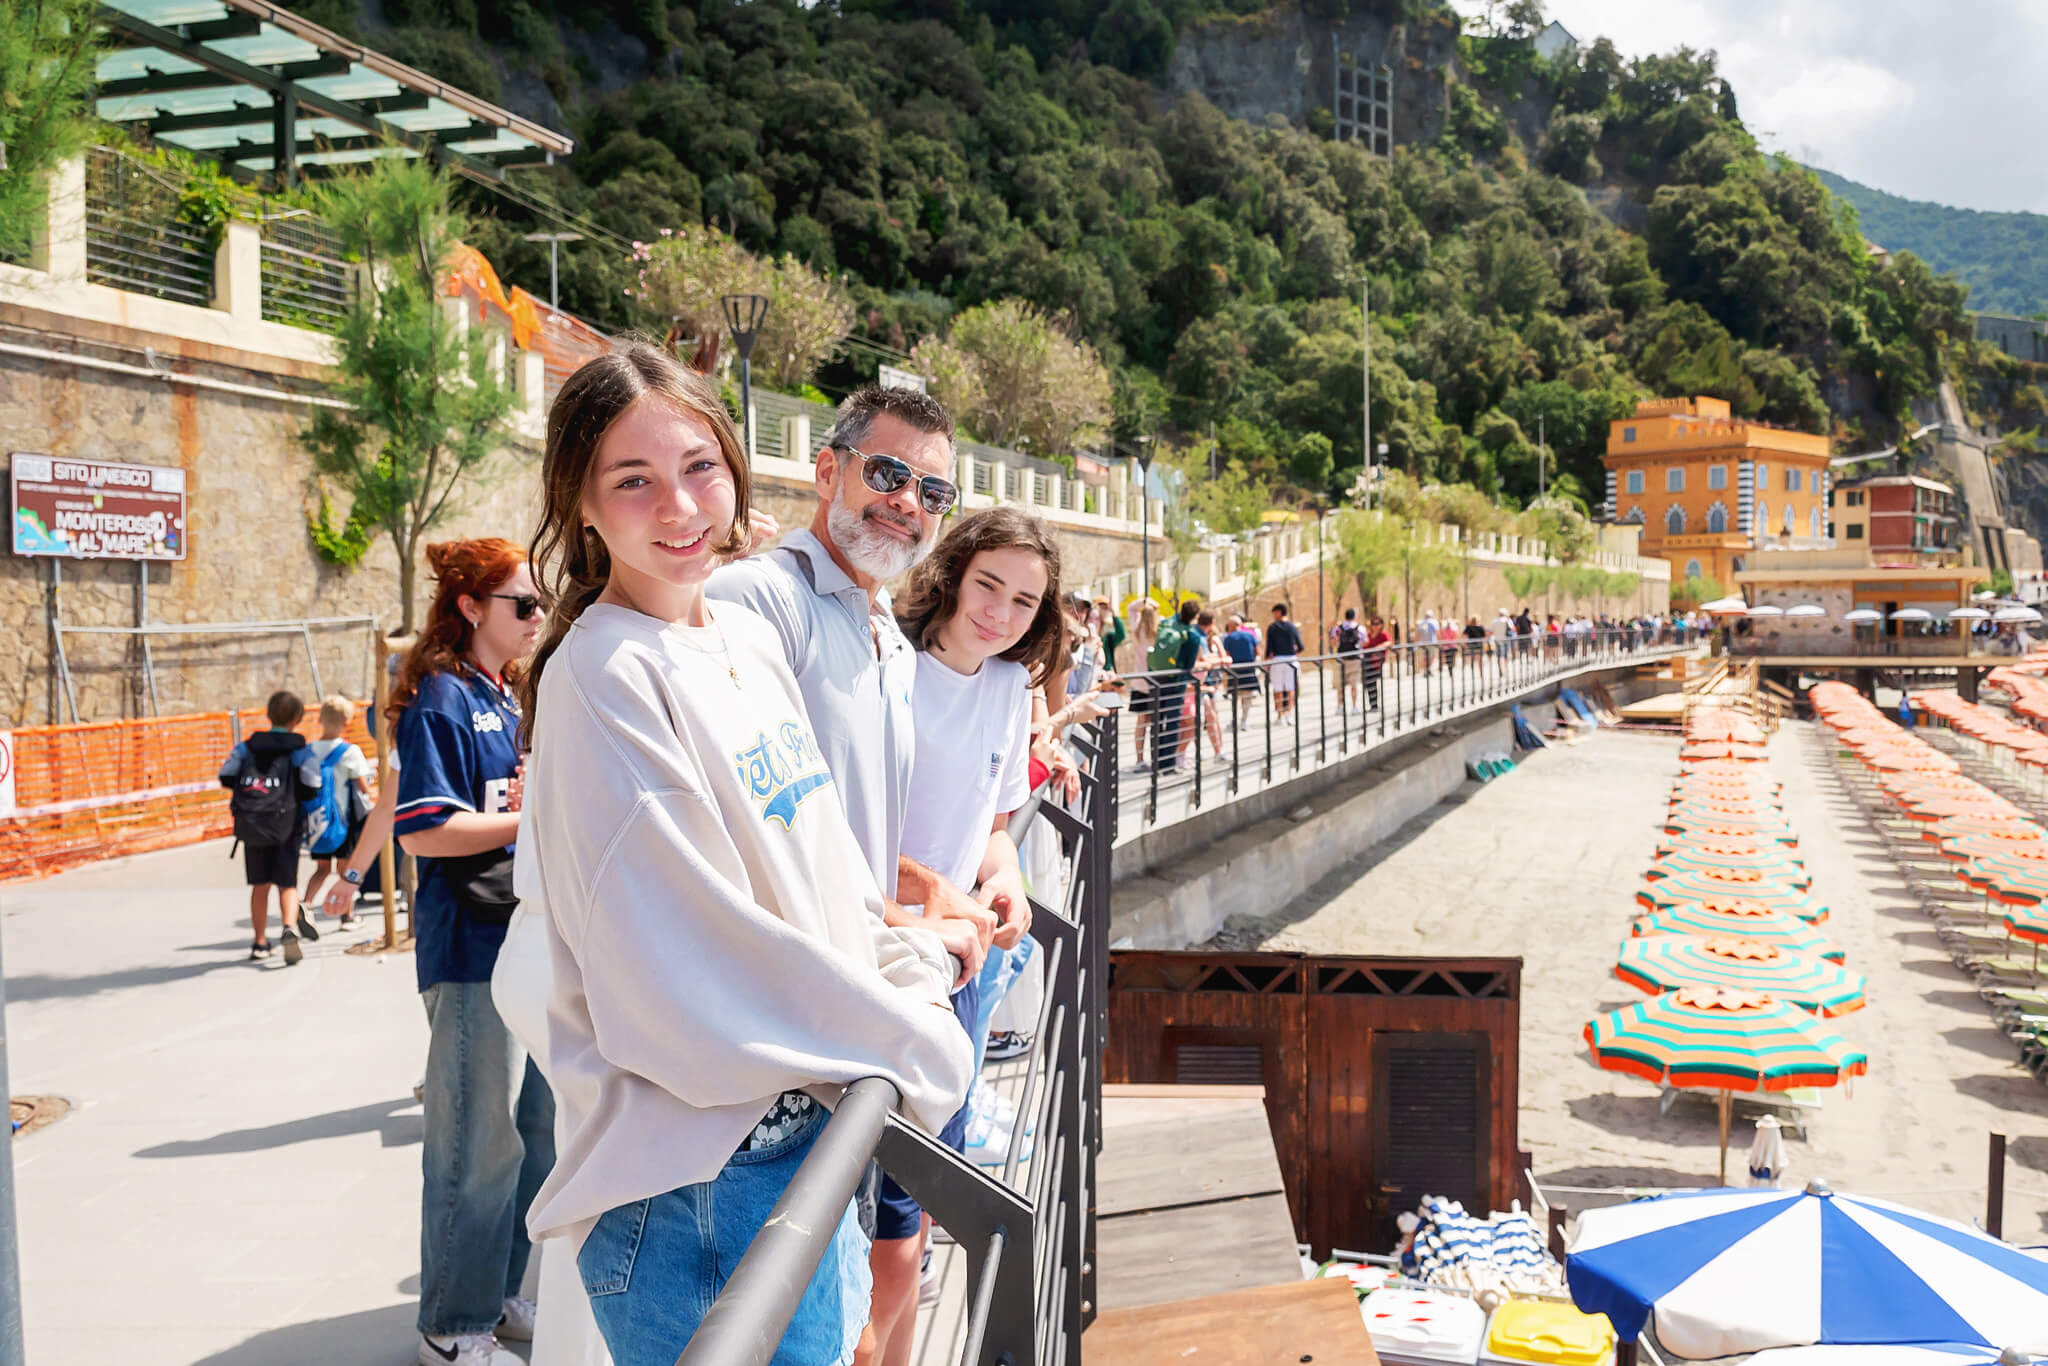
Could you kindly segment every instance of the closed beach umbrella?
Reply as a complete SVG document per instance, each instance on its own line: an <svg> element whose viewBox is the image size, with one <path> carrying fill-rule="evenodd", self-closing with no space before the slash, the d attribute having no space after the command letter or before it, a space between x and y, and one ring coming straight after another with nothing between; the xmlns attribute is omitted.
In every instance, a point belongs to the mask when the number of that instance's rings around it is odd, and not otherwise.
<svg viewBox="0 0 2048 1366"><path fill-rule="evenodd" d="M1601 1069L1625 1072L1665 1086L1720 1091L1721 1168L1724 1185L1731 1094L1831 1085L1867 1070L1867 1055L1852 1047L1832 1029L1792 1004L1760 993L1687 986L1597 1017L1585 1026L1584 1037Z"/></svg>
<svg viewBox="0 0 2048 1366"><path fill-rule="evenodd" d="M1775 1116L1765 1115L1756 1120L1756 1133L1746 1161L1751 1187L1775 1188L1787 1167L1782 1135L1782 1124Z"/></svg>
<svg viewBox="0 0 2048 1366"><path fill-rule="evenodd" d="M2048 1352L2048 1263L1965 1225L1878 1199L1833 1193L1820 1181L1802 1191L1722 1190L1686 1192L1583 1212L1567 1253L1567 1276L1573 1300L1582 1312L1607 1314L1623 1341L1636 1340L1652 1317L1659 1342L1679 1356L1702 1359L1807 1344L1968 1343L1997 1351ZM1876 1366L1884 1357L1857 1348L1852 1366Z"/></svg>
<svg viewBox="0 0 2048 1366"><path fill-rule="evenodd" d="M1639 937L1664 936L1730 937L1767 942L1802 955L1840 961L1847 957L1844 950L1807 922L1759 903L1734 901L1685 903L1655 910L1631 922L1632 934Z"/></svg>
<svg viewBox="0 0 2048 1366"><path fill-rule="evenodd" d="M1717 937L1655 936L1624 941L1617 952L1615 976L1651 994L1693 986L1761 992L1827 1017L1850 1013L1865 1006L1865 977L1824 958L1793 953L1776 944L1760 940Z"/></svg>
<svg viewBox="0 0 2048 1366"><path fill-rule="evenodd" d="M1657 909L1703 902L1752 902L1816 924L1827 919L1828 908L1811 894L1778 877L1748 869L1691 869L1643 881L1636 894L1636 900L1646 908Z"/></svg>

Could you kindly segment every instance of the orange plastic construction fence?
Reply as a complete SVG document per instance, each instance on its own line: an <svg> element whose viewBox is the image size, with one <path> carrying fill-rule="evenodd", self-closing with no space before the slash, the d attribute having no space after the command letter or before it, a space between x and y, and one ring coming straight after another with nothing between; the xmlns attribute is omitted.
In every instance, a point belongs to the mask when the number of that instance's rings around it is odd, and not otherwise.
<svg viewBox="0 0 2048 1366"><path fill-rule="evenodd" d="M259 708L234 713L214 712L156 718L22 728L14 731L16 811L0 816L0 880L42 876L85 863L225 836L231 832L227 790L219 785L218 772L236 740L237 716L242 737L268 728L266 714ZM360 703L344 734L374 759L376 748L365 727L367 705ZM319 736L317 710L312 710L298 729L310 739Z"/></svg>

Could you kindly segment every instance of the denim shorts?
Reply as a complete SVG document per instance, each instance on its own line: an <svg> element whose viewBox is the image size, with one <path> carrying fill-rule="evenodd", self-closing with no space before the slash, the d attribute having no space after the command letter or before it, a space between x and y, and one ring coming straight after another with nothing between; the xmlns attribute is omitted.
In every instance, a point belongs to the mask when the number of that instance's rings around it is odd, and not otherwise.
<svg viewBox="0 0 2048 1366"><path fill-rule="evenodd" d="M875 1199L872 1218L864 1220L874 1241L894 1241L916 1236L922 1229L923 1211L915 1199L891 1178L883 1173ZM957 1018L972 1041L975 1037L976 1021L980 1016L981 977L977 976L951 995L951 1003ZM961 1108L952 1116L936 1137L955 1152L964 1152L966 1144L967 1109L964 1100ZM983 1046L986 1038L986 1018L981 1018ZM977 1056L984 1050L977 1046Z"/></svg>
<svg viewBox="0 0 2048 1366"><path fill-rule="evenodd" d="M673 1366L830 1117L818 1106L801 1128L773 1146L734 1154L715 1179L614 1208L598 1218L577 1256L578 1269L598 1326L616 1366ZM867 1244L850 1202L772 1360L773 1366L841 1366L850 1360L869 1314L872 1287Z"/></svg>

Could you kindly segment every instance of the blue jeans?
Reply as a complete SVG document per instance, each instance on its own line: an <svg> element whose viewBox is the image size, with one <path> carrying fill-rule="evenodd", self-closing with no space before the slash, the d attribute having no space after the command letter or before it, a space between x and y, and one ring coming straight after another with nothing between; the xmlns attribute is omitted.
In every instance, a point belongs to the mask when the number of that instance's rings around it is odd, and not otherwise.
<svg viewBox="0 0 2048 1366"><path fill-rule="evenodd" d="M977 1077L984 1062L988 1043L990 1019L996 1007L1005 997L1036 951L1035 941L1026 933L1015 949L1007 950L991 946L983 967L973 984L978 996L971 1021L965 1020L975 1051L975 1073Z"/></svg>
<svg viewBox="0 0 2048 1366"><path fill-rule="evenodd" d="M421 993L431 1030L424 1090L424 1128L419 1331L443 1337L489 1332L502 1316L504 1299L519 1293L531 1251L525 1220L533 1198L554 1164L554 1099L541 1073L503 1024L486 983L439 982Z"/></svg>
<svg viewBox="0 0 2048 1366"><path fill-rule="evenodd" d="M599 1217L578 1253L578 1269L598 1326L616 1366L673 1366L813 1145L829 1116L819 1106L800 1130L774 1146L734 1154L714 1179L615 1208ZM872 1291L867 1245L850 1201L773 1357L773 1366L836 1366L850 1360L869 1313Z"/></svg>

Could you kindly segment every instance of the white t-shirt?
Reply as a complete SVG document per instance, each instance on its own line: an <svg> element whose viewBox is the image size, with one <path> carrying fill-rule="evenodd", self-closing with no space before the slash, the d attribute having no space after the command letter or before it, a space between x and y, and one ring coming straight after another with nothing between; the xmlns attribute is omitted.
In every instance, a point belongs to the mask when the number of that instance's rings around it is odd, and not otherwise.
<svg viewBox="0 0 2048 1366"><path fill-rule="evenodd" d="M963 891L972 892L996 815L1018 810L1029 796L1030 693L1027 670L1019 663L990 659L974 675L961 675L928 652L918 653L913 697L916 749L901 852L948 878Z"/></svg>
<svg viewBox="0 0 2048 1366"><path fill-rule="evenodd" d="M346 751L335 763L333 773L337 782L343 786L356 779L373 780L375 771L359 746L340 738L315 740L309 745L322 764L336 746L345 746ZM393 759L396 768L396 755L394 750Z"/></svg>

